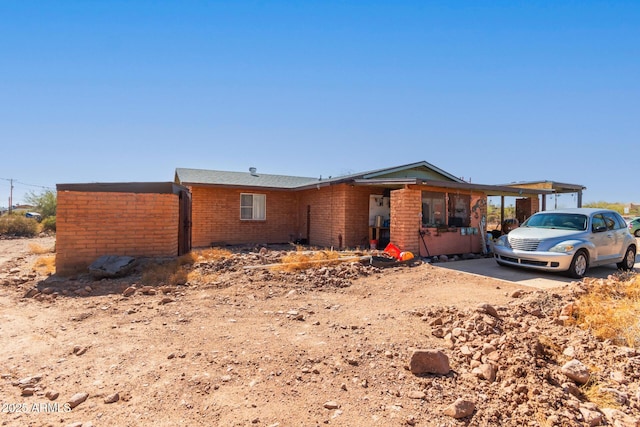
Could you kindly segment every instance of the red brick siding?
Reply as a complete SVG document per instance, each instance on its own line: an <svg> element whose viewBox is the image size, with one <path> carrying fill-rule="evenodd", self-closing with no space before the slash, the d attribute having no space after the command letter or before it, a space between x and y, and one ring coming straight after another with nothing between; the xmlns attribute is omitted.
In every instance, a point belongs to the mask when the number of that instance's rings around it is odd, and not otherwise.
<svg viewBox="0 0 640 427"><path fill-rule="evenodd" d="M273 243L281 243L290 241L298 237L297 204L297 193L285 191L244 190L193 186L191 190L192 194L192 247L206 247L212 244ZM240 220L240 193L266 194L266 219L262 221Z"/></svg>
<svg viewBox="0 0 640 427"><path fill-rule="evenodd" d="M339 248L363 246L368 243L369 198L370 194L382 194L382 190L369 187L362 187L340 184L340 185L321 187L317 189L302 191L299 195L298 209L299 225L298 230L302 238L309 238L309 243L314 246ZM310 206L310 236L306 236L307 224L307 206Z"/></svg>
<svg viewBox="0 0 640 427"><path fill-rule="evenodd" d="M539 201L537 197L535 198L522 198L516 199L516 217L521 223L535 213L539 211Z"/></svg>
<svg viewBox="0 0 640 427"><path fill-rule="evenodd" d="M57 195L56 271L59 275L72 274L83 270L98 257L104 255L152 256L177 256L178 242L179 200L177 195L169 194L90 192L60 191Z"/></svg>
<svg viewBox="0 0 640 427"><path fill-rule="evenodd" d="M409 251L415 254L419 254L419 232L421 224L422 198L422 194L420 190L412 189L399 189L391 192L391 209L390 238L391 242L404 251Z"/></svg>

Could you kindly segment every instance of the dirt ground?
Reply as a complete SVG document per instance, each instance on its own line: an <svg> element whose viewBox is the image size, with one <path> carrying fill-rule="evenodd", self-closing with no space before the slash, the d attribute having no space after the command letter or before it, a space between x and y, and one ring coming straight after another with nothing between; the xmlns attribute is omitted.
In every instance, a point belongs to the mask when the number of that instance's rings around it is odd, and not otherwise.
<svg viewBox="0 0 640 427"><path fill-rule="evenodd" d="M336 267L315 266L311 271L287 273L259 266L278 259L274 250L248 251L218 263L194 263L199 278L180 285L143 286L139 270L123 278L97 280L86 274L70 278L48 277L34 271L33 263L44 255L31 254L30 244L54 249L55 238L0 240L0 405L0 426L311 426L330 425L349 426L604 425L639 420L640 357L635 350L606 345L558 321L562 308L572 301L572 286L547 292L457 272L426 263L381 270L355 262ZM561 369L571 359L580 359L603 383L618 375L613 387L622 402L609 410L590 402ZM448 357L449 374L412 373L411 362L416 349L434 350ZM459 399L472 405L470 413L460 414L450 408Z"/></svg>

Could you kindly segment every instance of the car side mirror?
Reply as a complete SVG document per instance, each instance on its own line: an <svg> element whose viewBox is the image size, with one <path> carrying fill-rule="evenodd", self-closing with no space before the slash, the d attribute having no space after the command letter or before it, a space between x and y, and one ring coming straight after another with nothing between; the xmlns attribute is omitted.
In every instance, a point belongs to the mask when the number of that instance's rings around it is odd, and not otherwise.
<svg viewBox="0 0 640 427"><path fill-rule="evenodd" d="M594 232L602 232L607 231L607 227L606 225L603 225L595 227Z"/></svg>

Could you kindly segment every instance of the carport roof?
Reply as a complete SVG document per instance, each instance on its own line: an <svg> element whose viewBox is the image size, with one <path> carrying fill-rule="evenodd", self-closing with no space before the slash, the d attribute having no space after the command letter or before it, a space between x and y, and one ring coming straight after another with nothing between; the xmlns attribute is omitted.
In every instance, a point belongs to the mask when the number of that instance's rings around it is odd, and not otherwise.
<svg viewBox="0 0 640 427"><path fill-rule="evenodd" d="M519 182L515 183L505 184L505 186L522 188L533 189L545 189L550 190L554 193L574 193L583 191L587 189L586 187L578 184L563 183L555 181L543 180L545 181L537 181Z"/></svg>

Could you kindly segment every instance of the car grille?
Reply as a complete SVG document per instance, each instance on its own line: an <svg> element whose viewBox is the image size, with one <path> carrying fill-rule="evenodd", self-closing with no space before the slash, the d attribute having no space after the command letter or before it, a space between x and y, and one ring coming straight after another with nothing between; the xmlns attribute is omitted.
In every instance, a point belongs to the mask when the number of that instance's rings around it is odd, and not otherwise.
<svg viewBox="0 0 640 427"><path fill-rule="evenodd" d="M528 239L514 238L510 238L509 243L512 248L517 250L528 251L536 251L540 242L540 239Z"/></svg>

